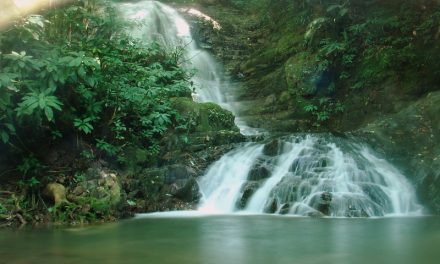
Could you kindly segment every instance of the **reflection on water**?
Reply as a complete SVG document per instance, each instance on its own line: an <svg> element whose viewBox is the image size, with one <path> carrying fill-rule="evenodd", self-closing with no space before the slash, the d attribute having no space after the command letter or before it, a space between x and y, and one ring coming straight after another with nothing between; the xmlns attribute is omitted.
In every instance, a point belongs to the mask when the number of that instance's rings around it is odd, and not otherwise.
<svg viewBox="0 0 440 264"><path fill-rule="evenodd" d="M5 230L0 231L0 263L150 263L154 264L183 263L206 264L234 264L335 263L342 264L361 263L436 263L440 257L438 246L440 242L440 218L391 218L369 219L320 219L268 216L209 216L211 217L159 218L145 218L98 226L82 228L9 231Z"/></svg>

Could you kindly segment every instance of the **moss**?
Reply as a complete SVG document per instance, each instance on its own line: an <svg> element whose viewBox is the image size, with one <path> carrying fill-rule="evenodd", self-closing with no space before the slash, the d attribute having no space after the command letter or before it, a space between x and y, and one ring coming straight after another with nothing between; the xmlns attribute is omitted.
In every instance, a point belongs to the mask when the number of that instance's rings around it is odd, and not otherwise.
<svg viewBox="0 0 440 264"><path fill-rule="evenodd" d="M239 131L234 122L234 118L233 114L229 111L222 108L218 105L213 103L198 103L194 102L189 98L173 98L173 106L177 109L181 116L187 120L188 128L187 126L188 132L205 132L222 130L226 130Z"/></svg>
<svg viewBox="0 0 440 264"><path fill-rule="evenodd" d="M295 94L301 96L309 96L313 95L317 92L317 88L315 82L316 77L319 73L317 67L317 56L306 51L297 54L289 59L285 64L284 68L286 77L287 88L290 93Z"/></svg>

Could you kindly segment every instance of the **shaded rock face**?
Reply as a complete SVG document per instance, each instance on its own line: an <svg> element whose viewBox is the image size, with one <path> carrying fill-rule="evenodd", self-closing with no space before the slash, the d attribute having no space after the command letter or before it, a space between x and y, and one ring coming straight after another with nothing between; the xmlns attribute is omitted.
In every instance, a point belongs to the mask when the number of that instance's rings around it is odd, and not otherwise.
<svg viewBox="0 0 440 264"><path fill-rule="evenodd" d="M195 179L196 173L194 169L182 164L174 164L172 165L164 166L157 168L144 169L136 175L128 175L124 182L123 188L127 194L127 199L136 201L137 206L136 210L141 212L187 209L192 209L191 206L198 201L199 197L198 186Z"/></svg>

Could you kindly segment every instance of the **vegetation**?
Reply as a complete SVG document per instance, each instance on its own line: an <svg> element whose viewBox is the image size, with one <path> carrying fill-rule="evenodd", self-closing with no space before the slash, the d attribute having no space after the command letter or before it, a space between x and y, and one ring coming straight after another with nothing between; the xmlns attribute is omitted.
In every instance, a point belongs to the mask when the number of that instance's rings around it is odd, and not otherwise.
<svg viewBox="0 0 440 264"><path fill-rule="evenodd" d="M440 8L438 2L433 0L413 1L409 0L371 1L342 0L338 1L287 0L275 1L261 0L246 2L246 8L255 12L260 19L256 30L252 28L251 44L255 46L251 59L246 61L240 70L248 74L252 88L255 84L262 83L260 87L249 90L248 96L270 96L274 91L281 104L278 109L292 109L291 115L283 114L288 118L294 114L298 119L307 117L313 121L308 124L321 129L344 130L359 126L370 119L369 115L378 115L396 110L400 105L397 101L421 96L439 88L439 63L438 56L440 49L438 42L440 22ZM281 102L281 96L286 89L290 94L291 102ZM298 126L297 130L301 131L309 128ZM287 78L284 84L278 80L283 77ZM396 102L397 106L391 106L388 102ZM270 115L262 109L259 113ZM312 110L311 105L320 109ZM376 100L381 95L383 100ZM327 102L323 107L322 100ZM284 76L278 73L282 71Z"/></svg>
<svg viewBox="0 0 440 264"><path fill-rule="evenodd" d="M19 210L26 217L26 211L45 205L41 197L41 189L49 182L54 181L62 174L66 185L79 180L72 175L84 168L80 165L100 158L119 162L122 166L126 161L125 150L133 146L145 149L151 160L160 150L160 140L169 128L186 126L184 121L170 103L170 97L190 97L190 74L181 68L179 62L179 53L169 54L156 44L147 46L128 36L124 31L125 22L119 20L110 3L103 0L78 1L64 8L46 10L43 14L20 18L9 28L0 33L0 134L2 159L11 161L12 166L0 176L0 182L20 182L20 202L28 203ZM81 215L80 205L69 204L63 207L60 216L60 207L50 209L55 218L62 221L66 220L67 215L92 220L96 217L96 212L109 212L101 209L87 211L87 215ZM75 166L67 162L57 164L47 156L50 148L67 142L75 148L67 155L72 159L83 159ZM6 209L11 195L0 196L2 215Z"/></svg>

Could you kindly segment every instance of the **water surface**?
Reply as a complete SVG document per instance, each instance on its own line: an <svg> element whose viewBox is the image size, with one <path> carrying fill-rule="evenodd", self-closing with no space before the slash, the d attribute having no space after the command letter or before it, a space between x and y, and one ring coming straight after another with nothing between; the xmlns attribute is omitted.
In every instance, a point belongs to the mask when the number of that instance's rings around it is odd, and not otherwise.
<svg viewBox="0 0 440 264"><path fill-rule="evenodd" d="M321 219L275 216L217 216L195 217L154 217L128 220L122 222L82 228L0 231L0 263L122 263L183 264L187 263L202 264L233 264L336 263L340 264L365 263L439 263L440 255L440 219L435 217L362 219L337 219L327 218Z"/></svg>

